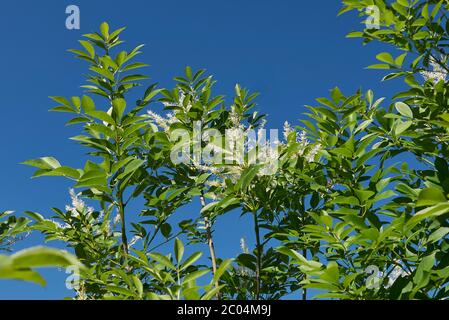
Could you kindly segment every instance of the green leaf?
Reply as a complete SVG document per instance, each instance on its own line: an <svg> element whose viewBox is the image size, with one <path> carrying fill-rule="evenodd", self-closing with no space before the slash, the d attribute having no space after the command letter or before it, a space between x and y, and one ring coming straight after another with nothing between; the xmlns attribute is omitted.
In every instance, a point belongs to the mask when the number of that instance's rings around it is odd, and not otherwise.
<svg viewBox="0 0 449 320"><path fill-rule="evenodd" d="M91 116L104 122L111 125L115 125L116 124L113 118L107 113L103 111L99 111L91 111L87 112L86 110L86 114Z"/></svg>
<svg viewBox="0 0 449 320"><path fill-rule="evenodd" d="M107 177L105 172L104 171L96 170L92 170L87 172L86 172L82 175L78 181L78 182L75 187L88 187L90 188L95 187L106 186L107 184Z"/></svg>
<svg viewBox="0 0 449 320"><path fill-rule="evenodd" d="M38 213L30 211L25 211L25 214L37 222L40 222L44 220L44 217Z"/></svg>
<svg viewBox="0 0 449 320"><path fill-rule="evenodd" d="M116 99L115 99L112 101L113 109L117 118L117 122L118 120L119 122L122 117L126 108L126 102L124 99L120 98Z"/></svg>
<svg viewBox="0 0 449 320"><path fill-rule="evenodd" d="M51 169L55 169L61 166L59 162L59 161L52 157L43 157L38 159L28 160L22 163L22 164L30 166L48 170Z"/></svg>
<svg viewBox="0 0 449 320"><path fill-rule="evenodd" d="M109 27L108 23L104 22L100 25L100 31L104 39L104 40L108 40L109 36Z"/></svg>
<svg viewBox="0 0 449 320"><path fill-rule="evenodd" d="M276 249L276 250L281 253L291 257L292 258L294 262L301 266L305 266L311 269L320 269L322 266L322 264L316 261L311 261L307 260L304 256L293 250L286 247L280 247Z"/></svg>
<svg viewBox="0 0 449 320"><path fill-rule="evenodd" d="M28 249L22 250L10 256L0 255L0 279L14 279L37 283L43 286L46 284L45 279L38 273L30 269L32 268L49 267L57 267L78 266L79 268L83 268L79 261L72 255L67 252L55 249L43 247L34 247Z"/></svg>
<svg viewBox="0 0 449 320"><path fill-rule="evenodd" d="M23 269L21 270L10 269L2 267L1 264L3 263L5 256L0 256L0 279L9 279L25 281L30 282L43 286L47 285L45 280L38 272L30 270Z"/></svg>
<svg viewBox="0 0 449 320"><path fill-rule="evenodd" d="M351 158L353 156L353 152L350 150L346 148L334 148L336 149L329 150L329 152L338 156L342 156L347 158Z"/></svg>
<svg viewBox="0 0 449 320"><path fill-rule="evenodd" d="M124 67L122 71L124 72L139 68L147 67L150 65L146 64L137 62L135 63L130 64L125 67Z"/></svg>
<svg viewBox="0 0 449 320"><path fill-rule="evenodd" d="M152 259L171 270L175 271L176 269L176 268L167 257L161 254L157 253L149 253L149 255Z"/></svg>
<svg viewBox="0 0 449 320"><path fill-rule="evenodd" d="M91 43L87 41L83 40L79 40L80 44L84 47L89 54L91 58L94 58L95 56L95 50Z"/></svg>
<svg viewBox="0 0 449 320"><path fill-rule="evenodd" d="M165 223L161 225L161 231L162 235L166 238L169 238L171 233L172 229L171 225L169 223Z"/></svg>
<svg viewBox="0 0 449 320"><path fill-rule="evenodd" d="M93 100L88 96L83 96L82 99L82 106L85 112L87 113L95 110L95 104Z"/></svg>
<svg viewBox="0 0 449 320"><path fill-rule="evenodd" d="M390 53L384 52L382 53L381 53L376 56L377 60L393 65L395 64L395 63L394 59Z"/></svg>
<svg viewBox="0 0 449 320"><path fill-rule="evenodd" d="M224 260L217 269L215 274L211 283L215 283L219 281L219 280L231 264L233 261L233 259L226 259L228 260Z"/></svg>
<svg viewBox="0 0 449 320"><path fill-rule="evenodd" d="M126 297L136 297L136 294L130 290L122 287L110 285L108 285L104 288L108 291L119 294Z"/></svg>
<svg viewBox="0 0 449 320"><path fill-rule="evenodd" d="M176 238L175 241L174 250L176 259L179 266L179 264L182 260L184 252L184 246L182 242L179 238Z"/></svg>
<svg viewBox="0 0 449 320"><path fill-rule="evenodd" d="M431 187L422 190L419 195L418 198L416 205L417 207L424 206L429 206L438 204L442 202L447 202L447 200L444 194L439 188Z"/></svg>
<svg viewBox="0 0 449 320"><path fill-rule="evenodd" d="M399 120L396 126L395 130L395 134L398 136L400 135L408 129L414 123L411 121L407 121L403 122Z"/></svg>
<svg viewBox="0 0 449 320"><path fill-rule="evenodd" d="M50 96L50 100L51 99L67 107L71 107L71 103L65 98L60 96Z"/></svg>
<svg viewBox="0 0 449 320"><path fill-rule="evenodd" d="M413 282L417 285L417 289L416 287L415 290L420 290L418 289L427 285L429 281L429 277L428 275L430 271L434 267L435 263L435 256L436 252L433 252L433 253L429 255L424 257L419 264L416 270L416 272L413 278Z"/></svg>
<svg viewBox="0 0 449 320"><path fill-rule="evenodd" d="M201 298L201 300L209 300L211 299L218 294L221 289L225 287L225 285L221 285L217 287L215 287L209 291L206 292Z"/></svg>
<svg viewBox="0 0 449 320"><path fill-rule="evenodd" d="M440 216L449 212L449 203L447 202L443 202L445 203L440 203L430 207L424 209L418 212L407 222L406 226L410 229L411 229L422 220L432 217L436 217Z"/></svg>
<svg viewBox="0 0 449 320"><path fill-rule="evenodd" d="M409 106L406 104L402 102L397 102L395 105L396 110L402 115L408 118L413 118L413 113Z"/></svg>
<svg viewBox="0 0 449 320"><path fill-rule="evenodd" d="M133 173L142 166L145 162L145 160L138 159L134 159L128 163L125 167L123 173L120 174L117 178L117 179L121 179L128 175L128 174Z"/></svg>
<svg viewBox="0 0 449 320"><path fill-rule="evenodd" d="M260 167L259 165L255 165L257 166L253 166L244 172L241 177L238 183L238 187L243 191L247 189L253 180L256 176L259 171Z"/></svg>
<svg viewBox="0 0 449 320"><path fill-rule="evenodd" d="M135 287L138 293L139 297L142 297L143 295L143 285L140 279L135 275L133 275L132 278Z"/></svg>
<svg viewBox="0 0 449 320"><path fill-rule="evenodd" d="M184 277L183 282L187 283L195 280L209 273L211 271L207 269L203 269L205 270L200 270L189 273Z"/></svg>
<svg viewBox="0 0 449 320"><path fill-rule="evenodd" d="M390 65L386 64L374 64L369 66L366 68L371 69L377 69L386 70L391 69Z"/></svg>
<svg viewBox="0 0 449 320"><path fill-rule="evenodd" d="M399 68L401 68L405 60L405 57L406 59L408 53L405 53L401 55L396 58L395 63Z"/></svg>
<svg viewBox="0 0 449 320"><path fill-rule="evenodd" d="M80 265L77 259L72 255L67 252L55 249L43 247L32 247L34 248L25 249L18 252L10 256L11 257L14 268L23 268L46 267L57 266L62 267Z"/></svg>
<svg viewBox="0 0 449 320"><path fill-rule="evenodd" d="M184 270L191 265L197 261L202 255L202 253L200 252L196 252L187 258L183 263L180 268L180 271Z"/></svg>
<svg viewBox="0 0 449 320"><path fill-rule="evenodd" d="M67 177L75 179L79 179L80 175L79 171L73 168L65 166L60 167L50 171L38 171L32 176L34 177L47 176L60 176Z"/></svg>
<svg viewBox="0 0 449 320"><path fill-rule="evenodd" d="M447 227L442 227L440 228L439 228L435 231L429 236L428 240L430 243L437 242L443 239L449 232L449 228Z"/></svg>

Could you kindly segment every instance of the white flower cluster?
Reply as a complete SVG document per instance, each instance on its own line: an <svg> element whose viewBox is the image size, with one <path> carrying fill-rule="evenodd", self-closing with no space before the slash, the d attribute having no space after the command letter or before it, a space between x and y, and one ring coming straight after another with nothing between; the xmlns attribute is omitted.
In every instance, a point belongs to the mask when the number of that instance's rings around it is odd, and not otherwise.
<svg viewBox="0 0 449 320"><path fill-rule="evenodd" d="M301 156L304 154L305 150L309 143L308 138L307 140L307 135L305 131L301 131L301 132L296 134L296 140L299 144L300 146L299 155Z"/></svg>
<svg viewBox="0 0 449 320"><path fill-rule="evenodd" d="M190 101L185 106L184 104L185 98L186 100L186 96L183 90L179 89L179 98L177 102L176 103L170 102L163 102L163 105L166 107L178 107L183 109L185 111L183 112L187 112L191 109L192 105Z"/></svg>
<svg viewBox="0 0 449 320"><path fill-rule="evenodd" d="M285 140L287 141L289 136L292 131L293 133L293 130L289 122L287 121L285 121L283 131L283 135Z"/></svg>
<svg viewBox="0 0 449 320"><path fill-rule="evenodd" d="M427 81L431 80L434 84L438 83L440 81L446 81L448 73L446 69L441 66L432 56L430 59L430 66L432 67L432 71L422 71L420 72L423 77Z"/></svg>
<svg viewBox="0 0 449 320"><path fill-rule="evenodd" d="M306 154L305 155L306 148L310 145L310 141L307 138L307 134L305 131L301 131L296 133L296 141L299 145L298 157L299 156L304 156L306 161L308 162L312 162L314 161L316 156L321 149L321 145L319 144L314 145L312 149ZM287 120L284 124L284 132L283 130L284 139L287 140L290 134L290 133L294 132L294 130L291 126Z"/></svg>
<svg viewBox="0 0 449 320"><path fill-rule="evenodd" d="M259 161L263 163L264 165L258 173L259 176L268 175L274 174L277 171L278 167L279 156L278 143L273 144L268 142L259 145L259 151L258 149L259 157Z"/></svg>
<svg viewBox="0 0 449 320"><path fill-rule="evenodd" d="M57 228L61 229L65 229L69 228L69 225L65 223L66 224L62 224L56 221L52 220L49 220L54 223Z"/></svg>
<svg viewBox="0 0 449 320"><path fill-rule="evenodd" d="M193 167L201 171L208 172L214 174L218 174L222 172L224 170L221 168L216 167L212 164L206 163L199 163L196 159L192 159L192 161L191 162Z"/></svg>
<svg viewBox="0 0 449 320"><path fill-rule="evenodd" d="M66 204L65 210L71 212L73 217L78 217L80 212L84 213L87 215L93 214L94 208L90 207L87 207L84 201L79 198L80 194L76 194L74 190L75 189L70 189L69 192L71 199L71 206L67 205Z"/></svg>
<svg viewBox="0 0 449 320"><path fill-rule="evenodd" d="M240 266L239 266L235 269L237 274L237 275L245 277L251 277L249 278L255 277L255 272L250 269L246 267ZM240 242L240 246L243 254L249 254L249 249L244 238L241 238Z"/></svg>
<svg viewBox="0 0 449 320"><path fill-rule="evenodd" d="M176 116L176 112L172 112L168 113L165 117L158 114L150 110L147 113L149 117L154 123L165 131L168 131L171 125L179 121ZM163 102L164 107L176 107L183 108L184 112L188 112L192 106L190 102L184 107L184 102L186 95L180 88L179 93L179 99L177 103L169 102Z"/></svg>
<svg viewBox="0 0 449 320"><path fill-rule="evenodd" d="M246 242L245 238L241 238L240 242L240 246L242 251L242 253L248 254L249 253L249 249L246 243Z"/></svg>
<svg viewBox="0 0 449 320"><path fill-rule="evenodd" d="M235 110L235 106L232 106L231 109L229 116L229 118L233 126L238 128L242 127L242 124L240 122L240 117L236 111Z"/></svg>
<svg viewBox="0 0 449 320"><path fill-rule="evenodd" d="M168 131L171 125L177 122L179 122L174 113L168 113L166 117L164 117L150 110L147 113L149 117L154 123L165 131Z"/></svg>
<svg viewBox="0 0 449 320"><path fill-rule="evenodd" d="M136 244L140 239L141 241L141 237L136 235L137 236L134 236L128 244L129 249L130 248Z"/></svg>
<svg viewBox="0 0 449 320"><path fill-rule="evenodd" d="M121 220L121 217L119 212L117 210L117 212L113 220L114 225L118 225Z"/></svg>
<svg viewBox="0 0 449 320"><path fill-rule="evenodd" d="M305 157L305 160L308 162L312 162L314 161L316 156L321 149L321 146L318 144L316 144L308 153Z"/></svg>

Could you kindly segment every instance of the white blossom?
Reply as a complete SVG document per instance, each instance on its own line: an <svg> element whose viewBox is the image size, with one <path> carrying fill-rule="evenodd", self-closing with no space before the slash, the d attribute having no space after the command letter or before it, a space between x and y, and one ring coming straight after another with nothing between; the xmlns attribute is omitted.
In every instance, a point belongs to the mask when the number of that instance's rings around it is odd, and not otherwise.
<svg viewBox="0 0 449 320"><path fill-rule="evenodd" d="M163 105L166 107L175 107L182 106L185 98L185 94L184 94L183 90L179 90L179 99L177 103L167 102L163 102Z"/></svg>
<svg viewBox="0 0 449 320"><path fill-rule="evenodd" d="M305 157L305 160L308 162L312 162L314 161L317 154L321 148L322 147L318 144L314 146Z"/></svg>
<svg viewBox="0 0 449 320"><path fill-rule="evenodd" d="M448 74L446 69L441 66L432 56L430 59L430 66L432 67L432 71L422 71L420 72L426 81L432 80L431 81L436 84L440 81L446 81L447 75Z"/></svg>
<svg viewBox="0 0 449 320"><path fill-rule="evenodd" d="M90 207L86 207L86 206L85 202L81 199L79 198L81 194L80 193L76 194L74 190L75 189L70 189L69 192L71 199L71 207L70 205L66 205L65 209L67 210L65 211L70 211L72 213L73 217L75 217L79 216L79 212L83 212L87 215L93 214L94 208Z"/></svg>
<svg viewBox="0 0 449 320"><path fill-rule="evenodd" d="M273 143L267 142L258 145L258 161L264 165L258 173L259 176L264 175L269 175L273 174L277 171L278 167L279 155L278 144L278 140Z"/></svg>
<svg viewBox="0 0 449 320"><path fill-rule="evenodd" d="M236 111L235 110L235 106L232 106L231 109L229 116L229 118L231 122L234 127L239 127L240 125L240 117Z"/></svg>
<svg viewBox="0 0 449 320"><path fill-rule="evenodd" d="M135 245L141 238L142 237L135 235L137 236L134 236L128 244L128 247L131 247Z"/></svg>
<svg viewBox="0 0 449 320"><path fill-rule="evenodd" d="M285 121L283 130L284 128L283 135L285 140L288 140L288 137L293 130L289 122L287 121Z"/></svg>
<svg viewBox="0 0 449 320"><path fill-rule="evenodd" d="M113 220L114 225L116 225L121 221L121 217L118 211Z"/></svg>
<svg viewBox="0 0 449 320"><path fill-rule="evenodd" d="M65 223L66 224L62 224L56 221L52 220L49 220L55 224L55 226L61 229L66 229L70 227L69 225Z"/></svg>
<svg viewBox="0 0 449 320"><path fill-rule="evenodd" d="M248 268L243 266L238 266L235 270L238 275L248 277L255 277L255 272ZM247 254L249 253L249 249L244 238L241 238L240 243L240 245L242 252Z"/></svg>
<svg viewBox="0 0 449 320"><path fill-rule="evenodd" d="M195 160L192 160L192 163L193 167L197 169L205 172L209 172L213 174L217 174L223 171L223 169L216 167L212 165L206 164L202 164Z"/></svg>
<svg viewBox="0 0 449 320"><path fill-rule="evenodd" d="M189 101L185 107L184 105L184 101L186 97L186 96L183 90L179 89L179 98L177 102L176 103L170 102L163 102L163 105L166 107L177 107L181 108L186 112L187 112L191 109L192 105Z"/></svg>
<svg viewBox="0 0 449 320"><path fill-rule="evenodd" d="M247 246L245 238L241 238L240 243L240 248L241 246L242 253L244 253L248 254L249 252L248 246Z"/></svg>
<svg viewBox="0 0 449 320"><path fill-rule="evenodd" d="M307 135L305 131L301 131L296 134L296 142L299 143L299 148L298 155L301 156L303 155L306 148L309 143L308 138L307 140Z"/></svg>

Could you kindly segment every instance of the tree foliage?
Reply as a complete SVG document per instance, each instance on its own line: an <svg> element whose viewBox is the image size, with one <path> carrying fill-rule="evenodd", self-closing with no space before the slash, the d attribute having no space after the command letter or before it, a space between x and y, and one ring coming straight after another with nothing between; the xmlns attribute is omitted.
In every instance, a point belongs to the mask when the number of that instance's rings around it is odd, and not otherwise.
<svg viewBox="0 0 449 320"><path fill-rule="evenodd" d="M78 48L70 51L87 62L90 71L83 96L51 97L58 104L51 110L71 116L67 124L81 126L82 134L72 138L88 149L89 159L77 169L67 166L50 156L24 162L37 169L34 176L61 176L73 181L72 203L63 209L53 208L54 217L27 212L33 222L30 228L44 234L47 240L63 240L84 266L81 270L82 285L77 289L77 297L89 299L279 299L283 298L370 299L447 299L449 270L449 183L448 148L449 134L448 43L449 39L448 4L444 1L396 0L344 0L341 13L353 11L368 19L377 11L379 25L350 33L348 37L359 37L366 43L377 41L390 46L394 52L381 52L376 57L379 63L369 67L388 71L383 80L403 78L406 87L389 101L368 90L346 95L338 87L331 90L329 97L318 98L294 128L286 121L283 140L276 143L276 151L266 142L258 146L267 154L263 165L251 162L255 150L247 147L241 158L216 164L197 157L195 150L211 146L229 156L227 146L217 135L251 138L251 130L264 130L267 118L255 110L257 95L236 84L235 95L229 105L221 95L214 95L214 78L187 66L172 89L160 88L155 84L143 86L148 78L142 71L147 65L137 60L142 46L125 51L121 37L124 28L112 31L107 23L102 23L98 32L85 35ZM214 231L221 226L218 218L236 209L252 218L256 243L249 248L242 238L242 253L236 257L217 257ZM188 204L196 201L202 208L176 225L173 217ZM205 252L191 252L197 243L208 245ZM142 87L141 99L133 102L129 96ZM194 139L198 132L208 132L206 141ZM176 162L179 153L190 156L185 162ZM165 244L173 248L169 254L160 250ZM11 228L0 234L15 235ZM163 106L165 114L154 111Z"/></svg>

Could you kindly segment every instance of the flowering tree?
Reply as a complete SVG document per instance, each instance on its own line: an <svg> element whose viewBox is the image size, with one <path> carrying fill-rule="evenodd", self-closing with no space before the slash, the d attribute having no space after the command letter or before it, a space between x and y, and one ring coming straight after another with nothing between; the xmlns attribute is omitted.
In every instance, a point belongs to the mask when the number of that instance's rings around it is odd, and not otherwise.
<svg viewBox="0 0 449 320"><path fill-rule="evenodd" d="M283 297L353 299L447 299L449 274L448 233L449 194L448 137L447 44L449 33L445 2L429 1L344 0L342 12L357 10L371 22L374 11L378 25L368 24L364 31L352 32L349 36L387 43L402 52L397 57L385 52L376 56L381 63L370 67L392 71L383 80L402 77L408 87L389 104L370 90L347 96L335 87L328 98L318 98L316 106L309 106L304 118L296 127L285 122L283 136L266 138L267 118L255 111L256 95L236 84L233 102L228 106L222 97L213 94L214 78L187 67L171 90L149 85L135 104L130 101L129 92L142 86L147 77L137 71L148 65L136 61L142 46L126 51L121 50L123 28L112 31L107 23L101 24L99 32L88 34L80 42L82 48L70 51L89 64L90 74L82 97L51 97L58 105L52 110L71 114L68 124L82 125L83 133L73 138L89 150L90 159L79 168L67 167L51 156L24 162L38 169L33 176L61 176L72 180L71 204L62 209L53 208L55 216L51 219L34 212L26 213L33 221L30 229L42 232L48 240L64 240L84 266L79 268L81 283L74 288L78 299L279 299ZM241 240L242 253L236 257L217 257L214 230L220 227L217 218L236 209L251 217L256 243L252 246ZM177 225L173 223L173 214L195 200L202 208ZM205 243L209 250L185 256L185 245ZM173 246L173 254L163 254L157 250L167 243ZM209 257L207 266L199 262L202 255ZM158 107L164 107L165 113L155 112ZM416 159L404 163L405 157Z"/></svg>

